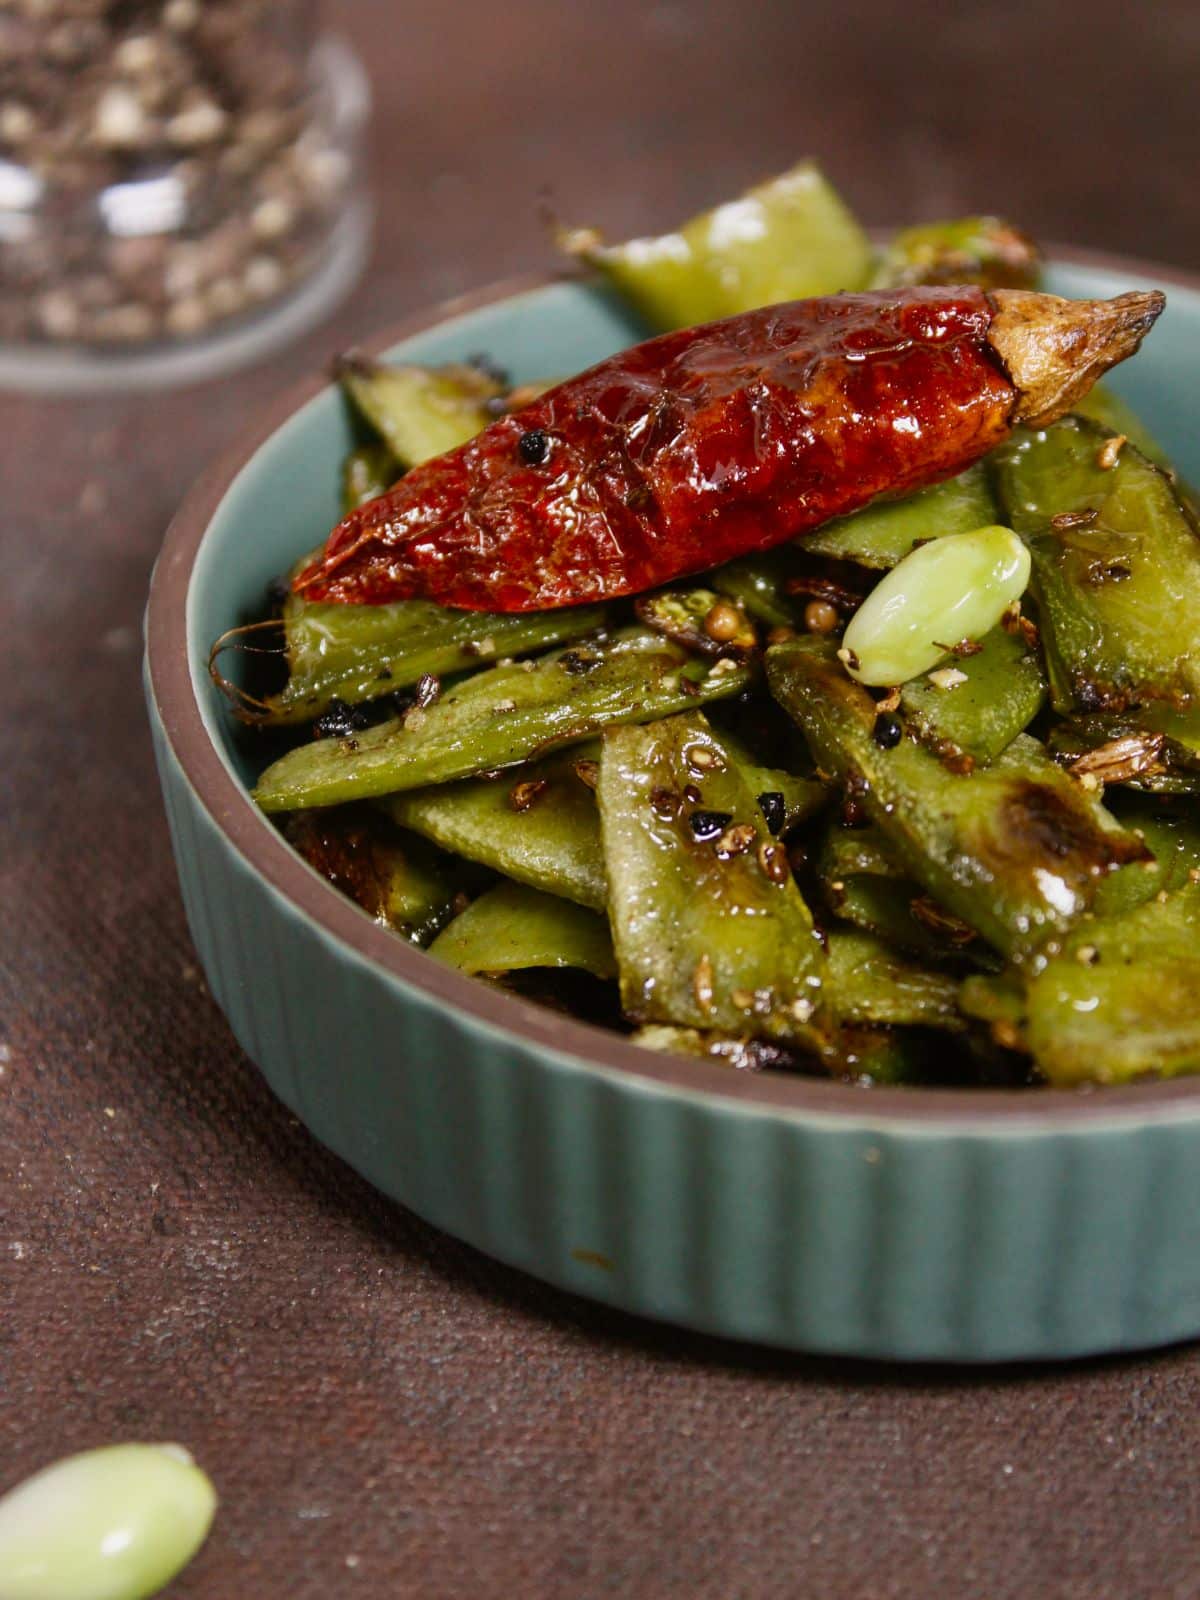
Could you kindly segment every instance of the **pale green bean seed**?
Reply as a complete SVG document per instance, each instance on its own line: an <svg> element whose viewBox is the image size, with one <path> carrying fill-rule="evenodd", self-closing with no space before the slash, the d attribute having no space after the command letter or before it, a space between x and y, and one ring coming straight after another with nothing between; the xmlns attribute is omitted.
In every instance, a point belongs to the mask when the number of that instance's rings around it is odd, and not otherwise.
<svg viewBox="0 0 1200 1600"><path fill-rule="evenodd" d="M864 601L845 629L842 659L852 676L866 685L889 686L903 683L935 667L958 642L979 639L997 624L1008 607L1024 593L1030 573L1030 555L1020 538L1008 528L991 524L969 532L941 537L916 548L890 571Z"/></svg>
<svg viewBox="0 0 1200 1600"><path fill-rule="evenodd" d="M180 1445L124 1444L93 1449L58 1461L17 1486L0 1500L0 1600L143 1600L159 1592L194 1556L209 1531L218 1500L209 1479Z"/></svg>

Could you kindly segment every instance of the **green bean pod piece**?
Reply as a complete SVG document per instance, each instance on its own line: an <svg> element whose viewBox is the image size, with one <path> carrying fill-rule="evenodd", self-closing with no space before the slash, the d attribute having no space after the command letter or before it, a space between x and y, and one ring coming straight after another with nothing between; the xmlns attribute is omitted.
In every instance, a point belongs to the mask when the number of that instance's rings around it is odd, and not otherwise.
<svg viewBox="0 0 1200 1600"><path fill-rule="evenodd" d="M1195 809L1163 810L1164 802L1139 796L1123 802L1120 807L1120 821L1141 837L1152 854L1153 860L1128 864L1106 878L1099 887L1094 907L1097 917L1121 915L1163 893L1173 893L1200 877L1200 818Z"/></svg>
<svg viewBox="0 0 1200 1600"><path fill-rule="evenodd" d="M388 447L379 440L359 446L348 453L342 464L341 491L341 508L344 516L387 491L400 475L401 467Z"/></svg>
<svg viewBox="0 0 1200 1600"><path fill-rule="evenodd" d="M312 602L290 594L284 604L282 622L290 674L286 687L250 719L269 725L289 725L311 720L322 713L335 698L356 705L413 685L428 674L439 676L457 673L509 656L521 656L587 636L602 626L607 613L600 607L563 608L557 611L504 615L454 610L421 599L378 605L348 605Z"/></svg>
<svg viewBox="0 0 1200 1600"><path fill-rule="evenodd" d="M828 984L840 1020L853 1024L926 1026L960 1032L965 1025L957 1006L958 980L952 976L913 964L873 934L861 930L831 929L827 935Z"/></svg>
<svg viewBox="0 0 1200 1600"><path fill-rule="evenodd" d="M787 580L796 570L795 552L785 547L738 559L712 571L710 580L714 589L739 604L748 615L770 627L799 627L804 605L787 591Z"/></svg>
<svg viewBox="0 0 1200 1600"><path fill-rule="evenodd" d="M923 742L951 766L961 770L992 761L1028 726L1046 701L1047 687L1041 660L1019 632L1010 633L997 626L978 641L978 651L955 660L950 673L913 679L903 686L900 706L907 724Z"/></svg>
<svg viewBox="0 0 1200 1600"><path fill-rule="evenodd" d="M457 364L440 368L382 363L354 351L340 358L335 371L346 395L404 470L461 445L484 429L493 418L486 402L502 394L502 385L475 367Z"/></svg>
<svg viewBox="0 0 1200 1600"><path fill-rule="evenodd" d="M1073 402L1072 410L1074 414L1091 420L1112 434L1123 434L1152 464L1171 471L1172 465L1165 451L1134 409L1118 394L1104 382L1097 382L1085 395Z"/></svg>
<svg viewBox="0 0 1200 1600"><path fill-rule="evenodd" d="M1200 536L1167 475L1129 444L1115 452L1108 432L1085 420L1068 417L1039 432L1021 431L993 454L998 490L1013 527L1027 540L1032 556L1032 578L1054 706L1062 713L1116 712L1157 700L1184 710L1200 692Z"/></svg>
<svg viewBox="0 0 1200 1600"><path fill-rule="evenodd" d="M831 521L803 539L803 549L816 555L853 562L870 569L887 570L897 565L922 541L970 531L997 521L997 509L985 466L979 463L952 478L898 500L880 500L851 515Z"/></svg>
<svg viewBox="0 0 1200 1600"><path fill-rule="evenodd" d="M1120 916L1090 920L1071 931L1060 949L1026 985L1024 1037L1040 1069L1053 1084L1067 1086L1085 1082L1116 1083L1151 1074L1165 1077L1200 1069L1200 1013L1195 1000L1200 991L1200 884L1189 882L1176 892L1157 897Z"/></svg>
<svg viewBox="0 0 1200 1600"><path fill-rule="evenodd" d="M895 234L878 261L872 279L872 287L885 288L925 285L977 284L984 288L1036 289L1040 276L1041 254L1033 240L1015 225L992 216L970 216L909 227Z"/></svg>
<svg viewBox="0 0 1200 1600"><path fill-rule="evenodd" d="M367 808L342 807L298 813L288 818L284 830L289 842L320 875L329 881L374 918L416 945L426 945L454 914L457 900L465 887L461 866L442 856L424 840L400 834L386 819Z"/></svg>
<svg viewBox="0 0 1200 1600"><path fill-rule="evenodd" d="M957 962L964 954L977 960L983 952L975 931L930 900L921 885L902 868L876 826L849 828L835 821L827 828L815 863L826 906L841 920L883 939L890 946L928 963Z"/></svg>
<svg viewBox="0 0 1200 1600"><path fill-rule="evenodd" d="M586 971L603 980L617 976L608 924L602 916L564 899L516 882L502 882L476 899L446 927L429 948L431 956L471 974L500 974L513 971L569 967Z"/></svg>
<svg viewBox="0 0 1200 1600"><path fill-rule="evenodd" d="M800 725L820 766L844 784L879 830L899 862L937 902L1011 958L1025 958L1048 936L1067 928L1093 903L1101 877L1127 862L1148 857L1142 840L1122 828L1097 800L1056 766L1038 742L1023 734L989 765L967 775L950 772L935 755L908 737L887 749L875 741L876 706L868 692L845 675L829 643L808 638L776 646L766 654L767 676L773 694Z"/></svg>
<svg viewBox="0 0 1200 1600"><path fill-rule="evenodd" d="M0 1595L5 1600L146 1600L164 1587L189 1563L206 1538L217 1507L216 1493L208 1477L179 1445L126 1443L89 1450L53 1463L0 1498Z"/></svg>
<svg viewBox="0 0 1200 1600"><path fill-rule="evenodd" d="M672 233L607 246L596 229L560 229L560 248L599 272L657 331L683 328L780 302L862 288L871 270L871 246L861 227L814 163L805 161L713 210L697 216Z"/></svg>
<svg viewBox="0 0 1200 1600"><path fill-rule="evenodd" d="M421 787L519 764L560 747L581 743L611 724L652 720L699 703L740 693L750 679L748 669L726 659L706 664L652 631L632 628L589 646L557 651L528 662L497 665L458 682L425 710L417 709L351 737L316 740L288 752L264 771L253 794L260 807L269 812L333 805Z"/></svg>
<svg viewBox="0 0 1200 1600"><path fill-rule="evenodd" d="M806 906L788 868L785 851L772 838L733 756L696 712L638 727L614 728L604 735L597 792L623 1009L634 1020L786 1039L817 1048L828 1025L824 986L825 959Z"/></svg>
<svg viewBox="0 0 1200 1600"><path fill-rule="evenodd" d="M485 864L515 880L597 910L605 909L607 894L596 801L587 779L594 783L600 744L588 743L521 767L509 769L499 778L475 778L387 796L378 803L397 822L465 858Z"/></svg>

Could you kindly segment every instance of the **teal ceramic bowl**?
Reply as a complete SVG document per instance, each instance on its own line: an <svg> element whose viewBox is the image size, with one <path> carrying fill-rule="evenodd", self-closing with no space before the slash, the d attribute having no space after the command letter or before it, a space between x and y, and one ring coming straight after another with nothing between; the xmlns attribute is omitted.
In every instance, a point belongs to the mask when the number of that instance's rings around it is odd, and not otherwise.
<svg viewBox="0 0 1200 1600"><path fill-rule="evenodd" d="M335 390L313 384L289 400L193 491L170 530L153 579L147 622L147 688L158 762L189 924L209 982L236 1035L278 1095L317 1136L385 1193L481 1250L564 1288L655 1318L774 1346L875 1357L974 1361L1061 1357L1150 1346L1200 1335L1200 1080L1083 1093L868 1090L657 1055L453 973L373 923L296 857L250 801L238 739L205 670L210 641L260 606L267 583L335 521L338 465L349 435ZM578 281L511 285L437 309L376 346L408 359L438 362L485 350L523 379L581 368L640 336L626 314L600 291ZM1077 297L1165 285L1170 305L1144 351L1116 382L1191 476L1200 478L1196 383L1200 367L1200 285L1163 269L1060 254L1049 286Z"/></svg>

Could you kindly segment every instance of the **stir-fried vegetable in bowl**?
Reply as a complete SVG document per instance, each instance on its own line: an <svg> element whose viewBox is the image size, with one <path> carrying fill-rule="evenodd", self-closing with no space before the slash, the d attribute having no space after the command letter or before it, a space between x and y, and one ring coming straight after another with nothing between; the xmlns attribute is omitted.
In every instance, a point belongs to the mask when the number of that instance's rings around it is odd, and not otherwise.
<svg viewBox="0 0 1200 1600"><path fill-rule="evenodd" d="M275 610L217 642L212 665L243 717L274 741L254 793L297 849L381 922L460 969L630 1032L639 1044L749 1066L900 1083L1075 1084L1200 1067L1200 1029L1185 1000L1200 971L1190 938L1200 911L1200 543L1187 491L1138 422L1094 377L1133 351L1160 308L1154 295L1069 303L1035 293L1036 254L1015 228L985 220L908 231L877 254L811 168L739 200L762 225L752 239L715 213L650 248L569 240L666 334L574 381L511 388L487 366L424 369L345 359L338 372L361 437L342 473L345 519L320 552L298 550ZM229 684L226 652L242 644L265 671ZM693 332L695 315L725 319Z"/></svg>

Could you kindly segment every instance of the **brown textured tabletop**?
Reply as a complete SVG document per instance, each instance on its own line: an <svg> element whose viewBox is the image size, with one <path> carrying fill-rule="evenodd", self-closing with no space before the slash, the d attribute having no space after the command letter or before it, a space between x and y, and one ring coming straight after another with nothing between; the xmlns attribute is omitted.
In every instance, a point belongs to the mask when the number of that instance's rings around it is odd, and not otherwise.
<svg viewBox="0 0 1200 1600"><path fill-rule="evenodd" d="M746 1350L604 1312L495 1265L376 1196L272 1100L206 994L184 927L139 697L140 615L162 529L190 480L268 396L339 346L430 301L547 260L535 208L546 185L564 214L621 232L664 223L810 151L819 155L864 217L878 223L985 207L1009 213L1045 237L1200 265L1197 171L1200 16L1193 2L1014 5L737 3L434 5L361 0L330 8L364 51L378 99L373 160L382 216L367 281L332 323L254 372L167 396L60 402L0 398L0 684L0 1488L62 1452L117 1438L179 1438L214 1475L223 1501L211 1541L171 1594L215 1600L327 1597L560 1596L1049 1597L1179 1597L1199 1595L1200 1353L1186 1348L1137 1359L1010 1373L899 1371Z"/></svg>

